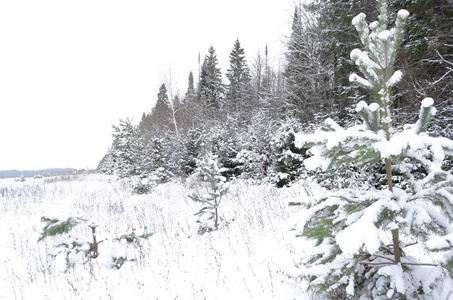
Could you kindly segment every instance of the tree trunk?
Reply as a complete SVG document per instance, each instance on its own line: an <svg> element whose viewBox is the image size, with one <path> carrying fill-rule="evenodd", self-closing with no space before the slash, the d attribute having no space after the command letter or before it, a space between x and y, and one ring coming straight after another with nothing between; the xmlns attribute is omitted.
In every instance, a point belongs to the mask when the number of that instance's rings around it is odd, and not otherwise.
<svg viewBox="0 0 453 300"><path fill-rule="evenodd" d="M94 259L98 257L98 245L99 243L97 241L96 234L95 230L96 226L88 226L91 228L92 232L93 241L92 246L92 258L94 258Z"/></svg>
<svg viewBox="0 0 453 300"><path fill-rule="evenodd" d="M401 250L399 244L399 230L397 229L391 230L392 234L393 252L395 265L401 263ZM392 173L391 158L385 158L385 162L386 174L388 186L389 191L393 193L393 184ZM390 142L390 128L389 123L387 119L390 114L389 111L388 102L384 101L384 116L386 120L384 127L386 135L386 140ZM406 295L400 293L398 297L402 300L406 300ZM384 99L387 92L387 88L384 84L384 91L385 93L383 99ZM391 214L391 219L394 220L394 213ZM385 74L384 76L384 82L386 82Z"/></svg>
<svg viewBox="0 0 453 300"><path fill-rule="evenodd" d="M218 208L216 204L215 211L215 228L218 229Z"/></svg>

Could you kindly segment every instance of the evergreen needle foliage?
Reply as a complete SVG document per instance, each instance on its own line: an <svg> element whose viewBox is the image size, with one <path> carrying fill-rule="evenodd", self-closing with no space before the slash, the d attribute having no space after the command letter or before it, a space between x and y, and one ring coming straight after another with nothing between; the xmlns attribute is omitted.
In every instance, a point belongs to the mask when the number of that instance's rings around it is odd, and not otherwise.
<svg viewBox="0 0 453 300"><path fill-rule="evenodd" d="M51 256L55 259L60 255L64 256L66 263L66 270L73 267L77 264L82 264L91 258L96 258L98 255L98 243L95 238L94 229L93 229L93 242L83 238L74 233L75 228L83 226L84 227L88 226L85 219L69 217L65 220L61 220L54 218L50 218L42 216L41 221L46 223L44 228L38 241L41 241L46 238L53 237L60 237L55 241L59 241L55 245L55 252Z"/></svg>
<svg viewBox="0 0 453 300"><path fill-rule="evenodd" d="M131 233L125 234L115 239L115 240L119 241L124 240L129 244L133 244L139 247L141 246L140 240L141 241L142 239L146 240L154 234L152 233L145 232L147 228L145 227L144 233L140 235L137 235L135 231L135 229L133 229Z"/></svg>
<svg viewBox="0 0 453 300"><path fill-rule="evenodd" d="M64 221L62 221L56 218L50 218L43 216L40 221L47 223L46 224L42 231L41 236L38 241L41 241L47 237L52 236L60 235L66 233L67 233L75 226L79 224L79 223L84 220L79 219L75 219L71 217Z"/></svg>
<svg viewBox="0 0 453 300"><path fill-rule="evenodd" d="M388 30L389 14L386 0L377 0L379 20L368 25L364 13L360 14L352 20L365 50L354 49L350 54L363 75L351 74L350 81L368 90L376 102L369 105L362 101L357 105L356 110L363 120L363 124L345 129L329 118L326 122L327 128L318 130L309 135L297 134L295 143L299 147L310 147L311 157L303 161L307 169L338 170L342 165L351 164L370 172L377 163L385 167L387 182L364 189L344 189L333 192L329 195L291 204L304 205L308 210L301 212L302 222L295 227L296 235L313 241L313 249L306 250L298 265L301 270L300 280L310 289L328 298L375 299L397 298L402 299L444 299L446 290L453 288L453 282L450 277L453 253L453 176L450 170L442 168L444 160L453 154L453 141L428 133L428 127L436 112L432 98L426 98L422 102L418 121L414 124L406 124L400 132L392 126L393 106L392 88L402 79L402 72L393 70L397 52L401 43L405 24L409 14L406 10L400 10L397 14L394 28ZM414 248L423 253L441 251L444 255L430 261L420 261Z"/></svg>
<svg viewBox="0 0 453 300"><path fill-rule="evenodd" d="M65 220L60 220L56 218L50 218L42 216L41 221L46 223L38 241L51 237L59 237L53 240L55 247L55 251L50 255L54 260L59 256L63 256L66 263L66 271L77 265L84 264L90 260L98 258L99 254L99 246L103 241L98 241L96 230L97 226L89 223L85 220L81 218L76 218L70 217ZM118 242L125 241L135 247L142 248L141 240L146 240L154 234L148 233L146 226L142 234L138 236L133 228L131 233L121 235L121 236L112 240ZM124 262L129 261L135 261L125 256L114 257L114 255L111 259L111 267L115 269L120 269ZM84 231L88 228L90 228L91 237L88 238L78 234L78 231Z"/></svg>
<svg viewBox="0 0 453 300"><path fill-rule="evenodd" d="M215 229L217 229L219 224L219 207L223 196L228 192L228 188L225 182L226 178L221 174L226 170L220 166L220 162L218 156L214 155L210 152L206 152L198 162L197 174L200 179L207 184L207 193L204 195L200 195L194 194L189 196L193 201L201 203L204 206L194 215L200 216L207 215L209 220L213 220ZM208 227L206 230L202 230L202 232L206 231L210 231Z"/></svg>

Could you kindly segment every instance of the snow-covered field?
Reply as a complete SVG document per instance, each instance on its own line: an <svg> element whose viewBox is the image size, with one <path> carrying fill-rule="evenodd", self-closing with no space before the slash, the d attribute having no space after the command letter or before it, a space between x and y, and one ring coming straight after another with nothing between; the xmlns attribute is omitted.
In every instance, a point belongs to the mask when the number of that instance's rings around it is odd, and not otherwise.
<svg viewBox="0 0 453 300"><path fill-rule="evenodd" d="M84 175L58 176L17 182L11 179L0 180L0 262L0 299L239 299L314 299L304 294L290 275L294 267L293 258L293 236L288 230L288 220L294 209L287 206L286 199L311 194L311 188L301 183L288 188L279 189L269 186L252 186L240 181L232 184L221 205L221 215L224 224L219 230L201 235L195 214L200 208L199 204L189 199L187 195L197 192L198 185L193 182L173 182L159 185L148 195L132 194L127 184L108 176L92 174ZM71 216L84 218L97 225L97 238L104 241L99 244L99 257L65 270L65 259L52 259L49 254L54 253L58 238L50 237L38 242L44 224L40 220L42 216L65 219ZM145 227L154 234L138 248L113 239L129 232L134 228L140 235ZM113 257L126 256L135 261L128 261L118 270L111 268ZM89 240L91 236L91 229L85 226L76 233Z"/></svg>

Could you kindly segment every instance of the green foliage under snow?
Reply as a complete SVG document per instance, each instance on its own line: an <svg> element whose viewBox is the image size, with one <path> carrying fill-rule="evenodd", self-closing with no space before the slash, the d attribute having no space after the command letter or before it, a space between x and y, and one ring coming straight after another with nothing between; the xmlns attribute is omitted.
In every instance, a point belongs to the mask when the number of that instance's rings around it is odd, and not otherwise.
<svg viewBox="0 0 453 300"><path fill-rule="evenodd" d="M225 169L221 167L218 157L210 152L206 152L198 162L197 175L206 185L206 193L202 195L194 194L189 196L193 201L201 203L204 206L195 214L201 217L207 214L207 220L213 220L215 229L219 228L220 217L219 212L219 208L222 198L228 191L227 183L225 183L226 179L222 174L225 170ZM210 226L202 224L201 232L210 231L212 230Z"/></svg>
<svg viewBox="0 0 453 300"><path fill-rule="evenodd" d="M310 147L311 157L305 160L305 167L310 170L320 169L334 171L342 166L350 164L369 171L379 164L385 169L387 181L379 185L373 184L359 188L340 189L328 195L291 203L305 206L307 211L301 212L295 228L297 235L313 241L313 248L304 250L298 263L301 280L306 287L329 298L348 297L355 299L383 299L395 297L402 299L443 299L451 296L452 280L448 272L453 251L452 237L453 205L453 174L442 167L445 158L453 155L453 141L427 132L428 126L436 112L431 98L422 101L418 121L414 124L404 125L401 131L392 128L392 103L391 89L402 79L402 72L392 70L402 38L404 25L409 13L404 10L398 12L394 28L388 30L389 15L386 0L378 0L379 21L366 25L364 13L352 19L366 51L356 49L351 52L351 58L356 62L364 77L354 74L349 77L351 81L369 90L376 102L368 105L364 101L358 104L356 110L362 118L363 124L345 129L329 118L326 122L327 128L318 130L310 135L297 134L295 142L298 147ZM443 255L420 258L420 253L432 253L441 250Z"/></svg>

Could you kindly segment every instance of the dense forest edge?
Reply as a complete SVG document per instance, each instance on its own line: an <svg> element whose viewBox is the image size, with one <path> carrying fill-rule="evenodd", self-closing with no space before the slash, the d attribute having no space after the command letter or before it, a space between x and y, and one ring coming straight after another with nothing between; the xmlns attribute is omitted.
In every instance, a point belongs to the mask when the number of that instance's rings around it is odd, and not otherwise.
<svg viewBox="0 0 453 300"><path fill-rule="evenodd" d="M229 169L224 174L228 179L241 178L257 182L272 182L280 186L288 185L307 173L302 163L307 149L295 149L293 135L297 132L311 132L322 126L324 118L330 118L342 126L358 125L362 120L353 112L357 103L363 100L370 104L373 95L360 86L349 83L350 73L359 73L358 67L350 57L351 50L360 47L360 40L351 19L363 11L369 20L375 20L378 13L375 0L360 1L338 0L334 1L314 1L308 5L300 4L295 7L292 22L292 32L286 43L285 62L277 70L269 60L267 47L248 61L239 40L234 41L225 75L229 83L224 83L214 47L210 47L204 59L199 59L200 69L198 79L189 71L186 93L178 95L170 79L160 85L155 106L151 112L144 112L138 126L130 120L122 120L114 126L114 140L110 149L98 166L99 171L124 177L136 176L164 181L173 176L187 177L194 172L197 160L203 152L210 150L219 157L222 166ZM453 15L452 2L448 0L436 1L429 0L407 1L389 1L390 20L394 20L397 9L404 8L410 12L400 50L394 66L405 74L399 84L391 89L395 124L414 123L418 115L418 105L423 98L428 96L434 99L437 113L429 128L439 136L452 137L453 88L451 67L453 63ZM345 181L338 178L331 180L331 176L349 178L352 170L322 176L327 185Z"/></svg>
<svg viewBox="0 0 453 300"><path fill-rule="evenodd" d="M453 266L453 135L452 131L453 93L453 2L449 0L336 0L326 1L316 0L295 6L291 33L286 43L285 64L276 70L268 59L268 47L248 63L239 39L234 41L225 75L229 83L224 83L214 47L210 47L200 66L198 81L190 71L185 95L176 93L170 79L160 85L155 107L149 112L145 112L137 126L130 120L121 120L114 127L113 144L98 166L98 171L131 180L135 193L148 193L158 184L177 178L197 177L211 188L208 198L191 195L192 200L205 203L200 214L208 210L216 225L202 232L215 231L218 226L217 210L221 197L227 193L223 183L240 179L254 185L269 183L282 188L302 179L313 178L327 191L325 195L296 199L289 204L302 209L294 227L295 235L314 242L312 249L303 249L297 265L301 273L294 278L309 290L328 299L446 299L453 296L452 270ZM442 258L425 261L411 251L411 246L425 253L443 253Z"/></svg>

